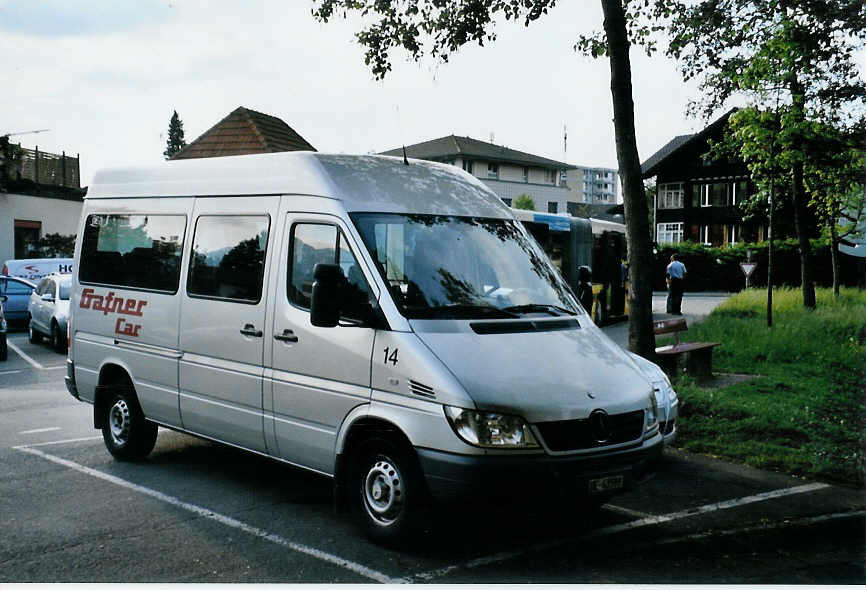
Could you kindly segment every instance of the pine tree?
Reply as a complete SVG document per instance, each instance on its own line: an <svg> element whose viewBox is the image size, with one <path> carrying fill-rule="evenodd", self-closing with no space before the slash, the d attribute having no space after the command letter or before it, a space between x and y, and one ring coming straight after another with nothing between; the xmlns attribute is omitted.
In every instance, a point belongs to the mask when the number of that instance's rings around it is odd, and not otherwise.
<svg viewBox="0 0 866 590"><path fill-rule="evenodd" d="M168 132L168 137L164 154L165 158L169 159L186 146L184 136L183 123L175 110L170 121Z"/></svg>

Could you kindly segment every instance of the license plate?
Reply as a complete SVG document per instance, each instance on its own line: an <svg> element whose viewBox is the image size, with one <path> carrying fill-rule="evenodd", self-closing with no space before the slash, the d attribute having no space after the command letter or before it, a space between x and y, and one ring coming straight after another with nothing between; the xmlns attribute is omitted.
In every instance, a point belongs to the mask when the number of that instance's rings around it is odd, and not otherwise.
<svg viewBox="0 0 866 590"><path fill-rule="evenodd" d="M620 489L624 487L624 475L617 475L589 480L589 494L598 494Z"/></svg>

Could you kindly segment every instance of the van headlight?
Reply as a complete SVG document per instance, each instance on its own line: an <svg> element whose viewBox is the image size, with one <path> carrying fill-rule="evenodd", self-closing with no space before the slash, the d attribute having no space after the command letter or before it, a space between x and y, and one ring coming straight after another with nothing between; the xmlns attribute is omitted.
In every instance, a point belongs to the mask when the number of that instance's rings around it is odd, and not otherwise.
<svg viewBox="0 0 866 590"><path fill-rule="evenodd" d="M458 437L468 444L475 446L493 448L520 448L524 449L539 448L539 445L532 433L527 422L519 416L477 411L448 406L444 406L445 413L449 423Z"/></svg>
<svg viewBox="0 0 866 590"><path fill-rule="evenodd" d="M645 431L648 432L658 428L658 409L655 394L653 393L647 397L647 405L645 411L646 422Z"/></svg>

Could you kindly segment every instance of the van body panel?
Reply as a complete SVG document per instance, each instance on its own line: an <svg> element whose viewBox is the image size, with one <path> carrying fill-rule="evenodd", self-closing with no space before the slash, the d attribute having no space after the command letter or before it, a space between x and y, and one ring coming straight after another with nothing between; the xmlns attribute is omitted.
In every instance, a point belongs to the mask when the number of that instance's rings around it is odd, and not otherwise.
<svg viewBox="0 0 866 590"><path fill-rule="evenodd" d="M180 410L184 428L262 452L266 451L263 429L263 367L264 335L270 260L273 256L277 216L280 198L273 196L246 196L242 198L196 198L187 249L186 282L182 297L180 348L183 354L180 363ZM256 248L264 248L264 257L259 275L248 264ZM190 268L194 257L206 282L193 284ZM215 268L206 265L221 260Z"/></svg>
<svg viewBox="0 0 866 590"><path fill-rule="evenodd" d="M415 400L431 401L439 404L471 409L476 408L475 403L449 369L415 333L405 333L389 331L378 331L376 337L372 362L372 386L374 390L400 396L404 403L408 404Z"/></svg>
<svg viewBox="0 0 866 590"><path fill-rule="evenodd" d="M605 337L584 314L579 319L580 329L511 333L477 334L471 326L475 321L414 320L410 322L418 335L454 374L480 409L520 415L531 422L553 421L586 418L595 409L600 408L611 414L643 409L653 388L622 349ZM507 320L498 323L507 327Z"/></svg>
<svg viewBox="0 0 866 590"><path fill-rule="evenodd" d="M354 408L370 401L370 361L375 333L372 327L342 324L332 328L312 326L309 310L289 300L288 285L295 228L307 229L313 227L335 237L330 256L336 256L335 246L338 233L355 259L356 271L360 273L375 297L380 292L355 240L349 234L347 225L336 216L299 212L287 212L284 217L282 246L276 258L280 260L271 299L274 310L267 340L271 344L272 356L269 365L273 370L271 383L265 387L271 392L273 403L273 428L279 456L288 461L304 464L332 474L337 433L346 416ZM311 274L313 267L311 260L306 270ZM287 208L293 204L288 196ZM321 257L327 249L314 255Z"/></svg>
<svg viewBox="0 0 866 590"><path fill-rule="evenodd" d="M326 154L315 152L282 152L275 153L170 161L148 166L110 168L97 171L85 200L115 199L122 197L172 197L210 195L215 196L297 194L323 197L339 200L346 211L365 211L512 218L509 210L499 197L475 177L453 166L429 161L411 159L408 167L399 157Z"/></svg>

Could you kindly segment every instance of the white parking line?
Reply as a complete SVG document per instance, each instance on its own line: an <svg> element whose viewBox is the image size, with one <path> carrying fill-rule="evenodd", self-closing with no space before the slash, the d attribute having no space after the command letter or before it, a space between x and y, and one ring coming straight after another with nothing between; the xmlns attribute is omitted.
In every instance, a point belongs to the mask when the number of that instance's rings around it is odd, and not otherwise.
<svg viewBox="0 0 866 590"><path fill-rule="evenodd" d="M31 430L21 431L18 433L19 435L32 434L48 432L60 430L62 429L59 427L49 427L47 428L35 429Z"/></svg>
<svg viewBox="0 0 866 590"><path fill-rule="evenodd" d="M19 356L31 365L37 369L43 370L45 367L33 359L28 355L21 350L18 346L11 342L7 342L9 348L16 352Z"/></svg>
<svg viewBox="0 0 866 590"><path fill-rule="evenodd" d="M6 375L24 372L21 370L8 370L6 371L0 371L0 375Z"/></svg>
<svg viewBox="0 0 866 590"><path fill-rule="evenodd" d="M185 502L177 498L79 464L44 452L31 447L35 445L13 447L13 449L40 457L57 464L142 494L193 513L203 518L215 521L292 550L335 565L372 580L385 584L407 583L405 579L394 578L365 566L305 545L289 541L282 537L200 506Z"/></svg>
<svg viewBox="0 0 866 590"><path fill-rule="evenodd" d="M555 540L530 546L520 550L503 552L471 560L461 565L453 565L413 575L410 580L420 582L427 582L442 577L460 569L467 569L499 563L520 557L529 553L543 551L576 541L600 537L647 526L679 520L699 515L781 497L820 490L831 487L827 484L815 483L794 487L775 490L735 499L714 503L664 515L650 516L621 524L602 528L576 537Z"/></svg>

